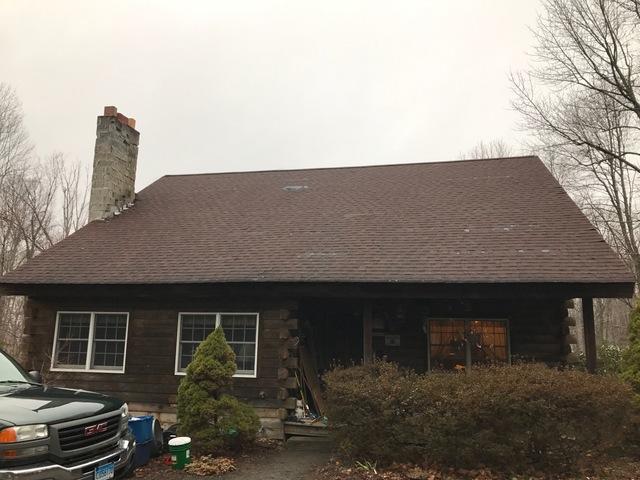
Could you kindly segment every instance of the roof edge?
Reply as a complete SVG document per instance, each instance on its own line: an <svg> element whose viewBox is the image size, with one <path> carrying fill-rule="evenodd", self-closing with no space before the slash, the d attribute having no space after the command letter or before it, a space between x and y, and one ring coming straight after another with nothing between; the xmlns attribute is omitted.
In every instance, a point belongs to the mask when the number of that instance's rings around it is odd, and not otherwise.
<svg viewBox="0 0 640 480"><path fill-rule="evenodd" d="M434 165L458 163L483 162L511 160L526 159L542 161L537 155L522 155L520 156L500 157L469 159L462 159L422 162L391 163L364 165L339 166L329 167L313 167L307 168L252 170L220 172L208 172L180 174L167 174L158 178L175 177L203 176L218 175L234 175L239 174L262 173L299 172L311 171L338 170L358 169L391 167L412 166Z"/></svg>
<svg viewBox="0 0 640 480"><path fill-rule="evenodd" d="M229 295L249 288L252 296L280 296L313 295L321 297L325 296L374 297L381 298L386 295L398 296L404 298L577 298L585 297L602 298L632 298L635 291L635 281L593 282L399 282L299 281L227 281L229 282L139 283L70 284L32 283L6 283L0 284L0 295L24 295L34 297L69 297L85 295L89 292L93 295L103 297L128 296L133 297L155 295L196 296ZM69 289L73 285L73 293L69 295Z"/></svg>

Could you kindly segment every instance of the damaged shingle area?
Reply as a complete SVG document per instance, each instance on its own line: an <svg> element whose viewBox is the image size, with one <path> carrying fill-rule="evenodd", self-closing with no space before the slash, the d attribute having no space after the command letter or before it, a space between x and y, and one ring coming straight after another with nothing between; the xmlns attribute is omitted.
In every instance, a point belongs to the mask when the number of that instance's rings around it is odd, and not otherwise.
<svg viewBox="0 0 640 480"><path fill-rule="evenodd" d="M362 167L165 176L137 194L135 207L110 220L93 222L14 272L0 279L0 283L116 284L139 283L274 282L436 282L449 283L544 282L633 282L630 273L536 156L483 160Z"/></svg>
<svg viewBox="0 0 640 480"><path fill-rule="evenodd" d="M304 191L308 189L308 186L304 185L290 185L283 187L284 188L282 189L288 192L300 192Z"/></svg>

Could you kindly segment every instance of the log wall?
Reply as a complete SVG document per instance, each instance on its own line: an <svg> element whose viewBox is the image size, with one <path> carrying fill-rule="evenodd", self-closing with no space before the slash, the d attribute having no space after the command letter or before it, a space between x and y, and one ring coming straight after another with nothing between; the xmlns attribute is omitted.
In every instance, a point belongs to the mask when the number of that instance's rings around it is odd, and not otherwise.
<svg viewBox="0 0 640 480"><path fill-rule="evenodd" d="M532 300L437 300L397 303L379 303L374 306L374 326L383 327L374 330L373 349L377 357L385 356L390 360L418 371L427 371L428 342L426 322L431 318L503 319L508 322L511 358L515 360L538 361L552 365L564 363L571 351L570 344L575 341L569 333L569 327L573 320L568 316L567 303L564 299ZM391 346L384 343L387 336L398 337L399 346Z"/></svg>
<svg viewBox="0 0 640 480"><path fill-rule="evenodd" d="M158 299L151 300L59 299L44 299L30 298L26 305L25 343L28 353L26 368L42 371L45 378L55 385L86 389L120 397L129 403L132 411L139 413L155 413L166 423L175 422L176 390L183 376L175 374L176 342L178 315L180 311L201 312L259 312L257 378L235 378L231 393L255 406L270 436L282 437L282 421L286 415L285 408L291 404L282 369L289 375L287 367L292 357L283 355L291 341L288 328L295 323L296 302L288 301L261 300L251 301L166 300ZM129 312L129 325L125 373L50 372L56 312L64 310Z"/></svg>
<svg viewBox="0 0 640 480"><path fill-rule="evenodd" d="M332 346L340 345L339 354L343 357L350 340L338 329L326 328L327 317L344 321L361 329L361 319L356 318L362 310L363 300L355 299L333 305L328 301L301 301L290 299L228 299L150 298L146 299L64 298L39 298L31 297L26 304L25 344L28 350L27 368L39 370L54 384L102 392L120 397L129 403L133 412L157 414L164 423L175 423L175 408L177 388L182 376L174 374L178 315L180 311L201 312L256 312L260 314L257 378L236 378L231 393L253 405L261 418L266 435L277 438L284 437L283 420L294 410L297 391L296 372L299 363L297 346L303 332L302 325L312 323L316 334L322 332L322 342L329 356ZM427 339L425 322L430 318L503 318L509 321L511 357L556 364L564 362L570 352L569 319L565 299L515 300L373 300L372 305L373 328L372 349L374 354L420 371L427 370ZM61 310L96 311L121 311L130 313L126 363L126 373L50 372L56 312ZM362 336L353 335L353 360L360 361L362 354ZM385 335L398 336L400 341L398 346L385 345ZM336 316L336 312L343 312L345 317ZM334 312L323 316L321 311Z"/></svg>

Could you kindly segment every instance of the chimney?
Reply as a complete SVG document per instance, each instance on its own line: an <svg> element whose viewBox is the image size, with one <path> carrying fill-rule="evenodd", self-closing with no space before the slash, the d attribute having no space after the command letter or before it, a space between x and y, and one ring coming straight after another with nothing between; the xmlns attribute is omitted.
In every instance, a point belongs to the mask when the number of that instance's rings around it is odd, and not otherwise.
<svg viewBox="0 0 640 480"><path fill-rule="evenodd" d="M104 108L104 114L97 117L97 136L95 146L92 180L89 209L89 221L106 219L121 211L135 200L135 182L139 137L139 133L135 128L135 120L118 113L116 107L108 106Z"/></svg>

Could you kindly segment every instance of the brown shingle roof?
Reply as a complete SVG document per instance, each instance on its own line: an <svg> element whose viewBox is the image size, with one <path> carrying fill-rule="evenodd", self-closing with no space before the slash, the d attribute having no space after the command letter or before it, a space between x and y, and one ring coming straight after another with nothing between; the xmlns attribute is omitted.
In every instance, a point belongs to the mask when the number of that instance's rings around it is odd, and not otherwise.
<svg viewBox="0 0 640 480"><path fill-rule="evenodd" d="M45 283L70 284L186 283L267 281L282 282L469 282L478 283L517 282L634 282L627 269L536 156L499 159L364 167L169 176L163 177L138 194L135 207L110 220L93 222L22 267L0 279L0 283L17 284Z"/></svg>

